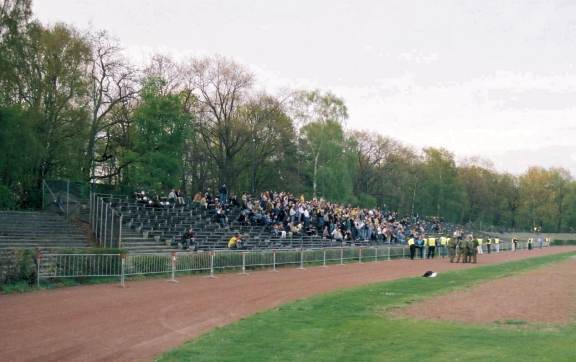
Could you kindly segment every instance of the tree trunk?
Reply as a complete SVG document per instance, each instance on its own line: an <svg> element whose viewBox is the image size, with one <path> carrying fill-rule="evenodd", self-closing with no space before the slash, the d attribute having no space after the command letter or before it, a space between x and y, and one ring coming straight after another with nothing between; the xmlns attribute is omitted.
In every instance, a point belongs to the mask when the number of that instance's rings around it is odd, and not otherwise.
<svg viewBox="0 0 576 362"><path fill-rule="evenodd" d="M319 156L320 152L318 151L315 156L314 162L313 179L313 198L316 198L317 196L317 182L318 164Z"/></svg>

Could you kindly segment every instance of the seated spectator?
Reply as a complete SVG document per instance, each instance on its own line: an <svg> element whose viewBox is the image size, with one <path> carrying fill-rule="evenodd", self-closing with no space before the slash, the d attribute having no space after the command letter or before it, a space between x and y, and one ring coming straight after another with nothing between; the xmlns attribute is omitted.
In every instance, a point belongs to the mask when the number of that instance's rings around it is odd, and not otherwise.
<svg viewBox="0 0 576 362"><path fill-rule="evenodd" d="M173 189L172 188L168 195L168 202L172 205L176 205L177 201L177 198L176 191Z"/></svg>
<svg viewBox="0 0 576 362"><path fill-rule="evenodd" d="M197 249L197 245L195 239L195 234L192 228L193 227L189 227L184 233L182 237L182 246L184 250L186 250L190 248L190 246L192 246L192 250L196 251Z"/></svg>
<svg viewBox="0 0 576 362"><path fill-rule="evenodd" d="M175 191L176 196L176 200L178 205L184 205L185 203L184 195L182 191L179 189Z"/></svg>
<svg viewBox="0 0 576 362"><path fill-rule="evenodd" d="M229 239L228 244L228 248L231 249L237 249L238 247L238 242L241 238L239 233L236 233Z"/></svg>

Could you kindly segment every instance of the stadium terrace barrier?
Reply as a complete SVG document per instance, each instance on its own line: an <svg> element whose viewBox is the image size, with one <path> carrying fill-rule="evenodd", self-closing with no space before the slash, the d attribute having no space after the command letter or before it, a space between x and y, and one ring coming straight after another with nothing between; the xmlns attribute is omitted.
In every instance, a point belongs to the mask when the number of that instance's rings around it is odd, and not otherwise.
<svg viewBox="0 0 576 362"><path fill-rule="evenodd" d="M371 247L350 247L307 249L269 249L245 251L222 251L160 254L39 254L37 266L37 285L40 286L41 280L55 280L61 278L98 278L103 277L118 278L123 287L126 277L166 274L171 275L171 280L175 280L176 273L207 273L213 278L216 272L221 272L232 269L240 270L244 275L248 269L271 268L274 272L279 267L295 266L302 269L307 265L325 266L330 265L340 265L346 263L363 263L407 258L409 254L408 246L375 246ZM500 251L510 251L512 247L511 242L500 242ZM527 249L527 242L519 242L517 250Z"/></svg>

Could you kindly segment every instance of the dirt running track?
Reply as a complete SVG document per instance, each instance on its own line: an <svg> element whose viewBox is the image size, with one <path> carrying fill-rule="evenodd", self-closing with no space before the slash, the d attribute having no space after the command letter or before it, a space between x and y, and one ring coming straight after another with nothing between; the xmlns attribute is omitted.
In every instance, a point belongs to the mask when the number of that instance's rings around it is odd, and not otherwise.
<svg viewBox="0 0 576 362"><path fill-rule="evenodd" d="M304 270L284 269L277 273L262 271L245 276L234 274L219 275L216 279L201 277L181 277L178 283L156 280L128 282L125 290L116 285L95 285L43 291L20 295L0 295L0 361L34 361L151 360L156 355L179 345L215 327L231 323L256 312L272 308L290 301L337 289L375 282L420 275L427 270L442 271L474 267L473 265L451 264L444 260L422 261L397 260L362 264L336 265L325 268L313 267ZM547 254L576 251L576 247L556 247L543 250L511 252L479 256L479 265L502 262Z"/></svg>

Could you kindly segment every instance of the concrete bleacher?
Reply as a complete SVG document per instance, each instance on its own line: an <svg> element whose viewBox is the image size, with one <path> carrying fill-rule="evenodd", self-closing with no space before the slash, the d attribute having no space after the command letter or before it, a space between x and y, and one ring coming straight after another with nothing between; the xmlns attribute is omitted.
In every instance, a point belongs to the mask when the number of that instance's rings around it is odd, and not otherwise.
<svg viewBox="0 0 576 362"><path fill-rule="evenodd" d="M113 207L124 216L122 247L132 253L177 251L177 245L186 229L191 226L196 234L196 240L199 250L211 250L226 249L229 238L236 232L242 234L247 249L278 248L306 248L340 246L340 244L317 236L298 236L282 239L272 237L270 227L259 225L242 225L237 221L240 213L240 208L229 209L228 216L229 223L227 227L221 227L218 223L213 221L215 210L211 209L204 209L197 206L188 205L184 207L158 208L147 207L134 201L119 200L114 203ZM364 245L369 242L356 242L355 245Z"/></svg>
<svg viewBox="0 0 576 362"><path fill-rule="evenodd" d="M77 226L66 221L64 217L54 213L46 212L16 211L0 211L0 248L39 248L43 249L64 248L79 248L88 247L89 243L88 239L82 230Z"/></svg>

